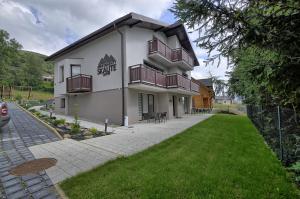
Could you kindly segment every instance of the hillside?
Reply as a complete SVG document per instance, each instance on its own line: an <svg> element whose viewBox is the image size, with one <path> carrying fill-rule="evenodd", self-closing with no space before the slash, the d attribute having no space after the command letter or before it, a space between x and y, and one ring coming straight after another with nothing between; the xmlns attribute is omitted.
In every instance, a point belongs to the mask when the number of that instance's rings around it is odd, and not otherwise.
<svg viewBox="0 0 300 199"><path fill-rule="evenodd" d="M27 59L32 56L40 63L40 67L42 68L42 75L53 75L54 70L54 66L53 62L47 62L43 60L48 56L35 52L23 50L20 50L26 62L28 61Z"/></svg>

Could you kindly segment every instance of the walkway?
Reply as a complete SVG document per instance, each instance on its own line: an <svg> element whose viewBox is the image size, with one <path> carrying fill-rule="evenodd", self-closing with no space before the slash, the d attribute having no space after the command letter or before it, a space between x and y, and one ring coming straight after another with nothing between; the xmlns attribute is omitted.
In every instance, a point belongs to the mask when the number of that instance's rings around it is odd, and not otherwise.
<svg viewBox="0 0 300 199"><path fill-rule="evenodd" d="M186 116L180 119L176 119L170 120L165 123L142 123L133 125L132 128L120 127L114 128L114 134L82 141L79 142L74 140L69 139L35 146L29 148L36 158L47 157L56 158L58 161L56 166L46 170L53 183L57 183L76 174L89 170L108 161L116 158L120 156L127 156L143 150L175 135L205 119L211 116L211 114L205 114L201 115L193 115Z"/></svg>
<svg viewBox="0 0 300 199"><path fill-rule="evenodd" d="M25 198L59 198L52 183L45 171L40 172L37 174L26 175L21 177L10 175L8 171L12 168L27 161L35 159L33 155L28 149L28 147L40 144L47 143L60 140L59 138L40 123L15 105L11 103L9 106L9 111L11 118L10 123L0 130L0 196L10 199Z"/></svg>

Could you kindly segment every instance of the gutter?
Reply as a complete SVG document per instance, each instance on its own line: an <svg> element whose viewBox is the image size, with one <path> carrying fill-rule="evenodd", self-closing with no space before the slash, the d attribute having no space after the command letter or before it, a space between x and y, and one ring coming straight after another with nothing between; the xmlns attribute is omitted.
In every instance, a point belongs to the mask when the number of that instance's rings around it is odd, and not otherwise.
<svg viewBox="0 0 300 199"><path fill-rule="evenodd" d="M125 63L125 55L126 51L125 46L125 38L124 33L120 31L116 25L115 23L114 25L114 29L120 34L121 38L121 79L122 87L121 85L122 93L122 126L128 126L128 118L126 114L125 107Z"/></svg>

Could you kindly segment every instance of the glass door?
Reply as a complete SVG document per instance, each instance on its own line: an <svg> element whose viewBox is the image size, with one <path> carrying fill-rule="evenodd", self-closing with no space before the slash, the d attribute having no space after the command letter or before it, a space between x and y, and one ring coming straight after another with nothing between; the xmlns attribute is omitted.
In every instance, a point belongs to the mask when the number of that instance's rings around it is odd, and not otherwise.
<svg viewBox="0 0 300 199"><path fill-rule="evenodd" d="M71 65L71 77L74 76L81 74L81 65Z"/></svg>

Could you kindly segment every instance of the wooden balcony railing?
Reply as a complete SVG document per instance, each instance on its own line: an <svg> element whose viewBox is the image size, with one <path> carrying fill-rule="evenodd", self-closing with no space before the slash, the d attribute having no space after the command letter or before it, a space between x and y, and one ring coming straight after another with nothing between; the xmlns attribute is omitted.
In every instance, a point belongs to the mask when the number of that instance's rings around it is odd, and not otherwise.
<svg viewBox="0 0 300 199"><path fill-rule="evenodd" d="M79 74L71 77L66 78L66 83L67 93L74 93L87 92L91 92L92 90L92 76L90 75Z"/></svg>
<svg viewBox="0 0 300 199"><path fill-rule="evenodd" d="M129 70L130 76L130 83L143 83L153 85L160 87L165 87L166 85L165 75L161 72L146 66L141 64L132 66L128 67L131 69Z"/></svg>
<svg viewBox="0 0 300 199"><path fill-rule="evenodd" d="M190 80L187 78L179 74L168 74L167 77L167 88L181 88L185 90L191 90L191 80Z"/></svg>
<svg viewBox="0 0 300 199"><path fill-rule="evenodd" d="M167 88L180 88L189 91L199 92L199 85L193 82L189 79L179 74L164 74L160 71L151 68L141 64L137 65L131 66L129 68L130 84L137 83L141 83L160 87Z"/></svg>
<svg viewBox="0 0 300 199"><path fill-rule="evenodd" d="M155 39L148 41L149 54L158 53L165 57L166 58L170 61L172 61L172 49L169 47L164 43L158 39L155 38Z"/></svg>
<svg viewBox="0 0 300 199"><path fill-rule="evenodd" d="M167 59L171 62L184 61L191 66L194 66L194 61L193 59L184 48L171 49L171 48L157 38L153 38L155 39L148 41L148 53L151 54L158 53Z"/></svg>

